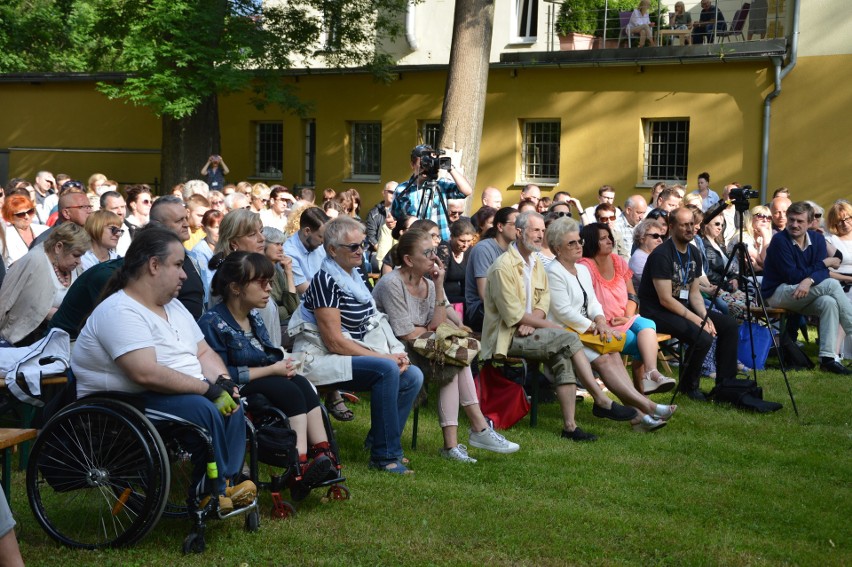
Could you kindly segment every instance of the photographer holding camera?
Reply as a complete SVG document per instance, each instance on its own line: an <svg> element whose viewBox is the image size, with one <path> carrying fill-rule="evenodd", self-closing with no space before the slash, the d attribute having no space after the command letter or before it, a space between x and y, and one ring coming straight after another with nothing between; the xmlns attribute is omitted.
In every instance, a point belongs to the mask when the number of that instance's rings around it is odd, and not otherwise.
<svg viewBox="0 0 852 567"><path fill-rule="evenodd" d="M220 155L214 154L210 156L200 172L205 178L210 189L213 190L221 191L225 184L225 176L230 172L228 168Z"/></svg>
<svg viewBox="0 0 852 567"><path fill-rule="evenodd" d="M411 153L411 166L413 173L409 180L398 185L392 206L392 214L399 221L404 221L407 216L430 219L439 225L442 240L449 240L450 236L446 200L451 199L463 199L472 194L472 187L466 178L452 166L449 157L439 157L444 151L438 152L429 145L422 144L415 147ZM439 169L445 169L453 180L438 177Z"/></svg>

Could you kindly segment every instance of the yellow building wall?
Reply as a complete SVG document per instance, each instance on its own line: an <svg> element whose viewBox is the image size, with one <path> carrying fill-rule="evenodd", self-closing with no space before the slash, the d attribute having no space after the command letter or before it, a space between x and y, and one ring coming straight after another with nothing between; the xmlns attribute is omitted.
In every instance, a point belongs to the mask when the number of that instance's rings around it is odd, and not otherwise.
<svg viewBox="0 0 852 567"><path fill-rule="evenodd" d="M90 174L99 171L122 183L137 182L151 183L159 175L161 132L159 119L146 110L110 100L96 91L94 82L44 82L40 83L0 83L0 105L3 114L0 120L0 149L11 149L9 156L9 177L24 177L32 180L39 170L49 170L56 174L65 173L85 182ZM43 152L15 148L45 148ZM154 153L134 153L140 150Z"/></svg>
<svg viewBox="0 0 852 567"><path fill-rule="evenodd" d="M597 187L605 183L617 188L619 201L635 191L647 192L642 182L642 118L690 118L689 187L695 187L697 173L709 171L716 189L733 180L759 188L763 98L773 89L773 74L765 62L698 65L591 68L502 68L491 71L474 208L485 185L495 185L505 191L507 204L516 202L519 194L521 119L560 118L562 126L560 183L549 191L567 190L589 205L594 202ZM159 154L80 152L85 149L157 150L160 143L160 123L149 111L106 99L90 82L0 84L0 150L10 148L10 176L33 177L38 169L66 172L81 180L98 170L122 182L151 181L159 175ZM443 71L404 72L392 85L377 84L369 75L352 74L287 77L314 108L308 115L317 122L316 188L356 188L362 193L362 206L367 208L379 199L381 183L349 182L349 123L358 120L381 120L383 127L381 181L408 179L409 151L418 141L419 120L439 120L445 79ZM852 76L852 56L803 57L784 81L782 93L773 104L768 191L786 184L796 197L811 198L823 204L851 195L846 185L851 173L844 156L852 141L852 116L841 78ZM303 182L304 134L302 118L274 107L261 111L252 107L246 94L221 98L222 153L231 169L230 182L250 178L254 168L254 121L279 120L284 122L284 183L290 186ZM24 147L73 148L72 152L17 150Z"/></svg>

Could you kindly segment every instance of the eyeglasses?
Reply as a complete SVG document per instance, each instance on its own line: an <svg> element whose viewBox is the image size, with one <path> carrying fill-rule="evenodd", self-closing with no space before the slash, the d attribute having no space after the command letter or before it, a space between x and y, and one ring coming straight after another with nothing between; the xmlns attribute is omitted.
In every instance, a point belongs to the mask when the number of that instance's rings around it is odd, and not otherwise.
<svg viewBox="0 0 852 567"><path fill-rule="evenodd" d="M614 221L616 217L614 215L612 216L598 217L597 221L600 223L609 222Z"/></svg>
<svg viewBox="0 0 852 567"><path fill-rule="evenodd" d="M249 283L256 283L262 288L260 289L265 289L269 286L271 282L271 278L267 278L259 277L261 278L256 278L250 281Z"/></svg>
<svg viewBox="0 0 852 567"><path fill-rule="evenodd" d="M31 209L14 213L13 213L15 217L22 219L29 217L27 216L32 216L36 214L36 210L32 207Z"/></svg>
<svg viewBox="0 0 852 567"><path fill-rule="evenodd" d="M427 257L432 257L436 256L438 252L438 248L431 248L423 250L423 255Z"/></svg>
<svg viewBox="0 0 852 567"><path fill-rule="evenodd" d="M711 224L714 226L721 227L722 225L722 223L720 222L715 222Z"/></svg>
<svg viewBox="0 0 852 567"><path fill-rule="evenodd" d="M225 202L221 200L217 200L215 201L211 201L211 206L217 206L225 204L223 203Z"/></svg>
<svg viewBox="0 0 852 567"><path fill-rule="evenodd" d="M822 218L823 214L824 213L814 213L814 218L818 219Z"/></svg>
<svg viewBox="0 0 852 567"><path fill-rule="evenodd" d="M71 206L65 207L65 209L80 209L93 210L93 206L90 204L85 204L87 205L83 205Z"/></svg>
<svg viewBox="0 0 852 567"><path fill-rule="evenodd" d="M368 243L365 239L363 242L350 244L341 244L338 246L348 249L352 253L360 252L368 247Z"/></svg>
<svg viewBox="0 0 852 567"><path fill-rule="evenodd" d="M852 217L844 217L846 218L839 219L836 224L835 226L839 227L840 226L848 223L852 225Z"/></svg>
<svg viewBox="0 0 852 567"><path fill-rule="evenodd" d="M566 248L567 247L582 247L584 244L584 240L585 239L581 238L580 239L574 240L569 241L565 243Z"/></svg>
<svg viewBox="0 0 852 567"><path fill-rule="evenodd" d="M648 233L644 236L649 237L656 239L660 239L660 241L663 237L663 234L657 233Z"/></svg>
<svg viewBox="0 0 852 567"><path fill-rule="evenodd" d="M441 235L439 234L434 234L430 233L430 235L433 241L438 242L440 242L441 238Z"/></svg>
<svg viewBox="0 0 852 567"><path fill-rule="evenodd" d="M125 230L120 228L117 226L112 226L112 225L107 227L110 231L113 236L121 236L124 234Z"/></svg>
<svg viewBox="0 0 852 567"><path fill-rule="evenodd" d="M771 219L771 216L763 214L756 214L755 213L754 218L761 220L767 221Z"/></svg>
<svg viewBox="0 0 852 567"><path fill-rule="evenodd" d="M149 205L151 204L151 200L149 199L141 199L138 201L142 204Z"/></svg>
<svg viewBox="0 0 852 567"><path fill-rule="evenodd" d="M459 217L461 216L461 212L457 211L449 211L448 214L449 217Z"/></svg>
<svg viewBox="0 0 852 567"><path fill-rule="evenodd" d="M63 190L73 188L82 189L82 183L78 181L72 181L67 181L63 183L61 187Z"/></svg>
<svg viewBox="0 0 852 567"><path fill-rule="evenodd" d="M560 211L562 212L555 212L550 214L554 215L556 218L571 217L573 215L569 212Z"/></svg>

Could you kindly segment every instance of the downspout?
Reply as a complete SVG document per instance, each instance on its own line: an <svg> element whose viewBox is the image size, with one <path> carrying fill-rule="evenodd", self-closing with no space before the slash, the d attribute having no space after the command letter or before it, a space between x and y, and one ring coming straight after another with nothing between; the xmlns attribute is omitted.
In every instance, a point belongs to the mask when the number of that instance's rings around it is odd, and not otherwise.
<svg viewBox="0 0 852 567"><path fill-rule="evenodd" d="M771 102L780 95L782 87L782 81L796 65L797 61L800 15L800 0L794 0L793 7L792 36L789 60L786 66L781 66L783 61L781 57L773 57L775 76L775 90L768 94L764 101L764 112L761 157L761 202L768 202L768 188L769 146L771 119Z"/></svg>
<svg viewBox="0 0 852 567"><path fill-rule="evenodd" d="M405 36L408 46L412 51L416 51L418 47L415 28L415 0L409 0L406 7L405 20Z"/></svg>

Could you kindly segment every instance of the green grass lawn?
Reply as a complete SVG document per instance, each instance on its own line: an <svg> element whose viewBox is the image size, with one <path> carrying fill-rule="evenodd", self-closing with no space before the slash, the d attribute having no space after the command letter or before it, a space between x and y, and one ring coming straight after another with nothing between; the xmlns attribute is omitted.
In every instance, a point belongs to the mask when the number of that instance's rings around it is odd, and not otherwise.
<svg viewBox="0 0 852 567"><path fill-rule="evenodd" d="M576 444L560 439L559 407L555 404L542 405L538 428L530 429L527 418L505 434L523 447L512 456L469 450L479 463L468 465L445 461L437 455L442 442L433 403L422 413L417 451L407 451L417 475L402 478L367 470L367 454L360 449L369 424L369 404L354 406L356 421L336 425L352 500L322 504L318 492L308 497L295 517L284 521L270 518L270 496L264 493L261 531L247 534L239 518L210 524L205 554L183 557L179 550L189 521L163 519L149 536L134 548L93 552L64 549L50 540L36 523L26 501L23 473L15 473L13 498L22 552L28 565L336 565L650 565L852 565L852 485L850 409L852 379L816 372L791 372L789 376L801 417L795 417L780 371L758 373L767 399L784 403L784 409L772 415L752 415L725 407L679 399L680 408L668 427L653 434L634 434L627 425L593 418L589 401L578 407L578 424L601 437L596 443ZM403 442L410 447L410 420Z"/></svg>

